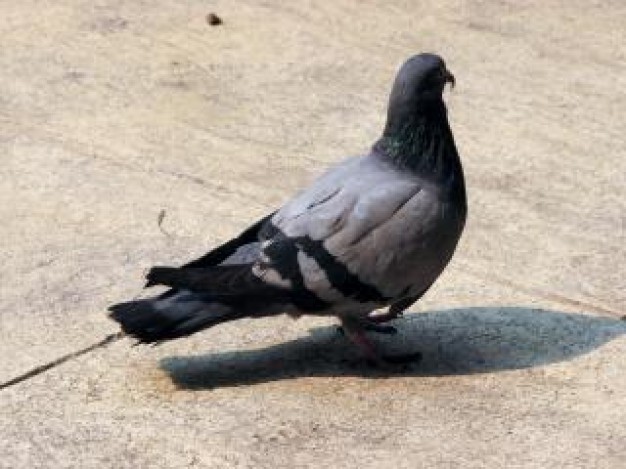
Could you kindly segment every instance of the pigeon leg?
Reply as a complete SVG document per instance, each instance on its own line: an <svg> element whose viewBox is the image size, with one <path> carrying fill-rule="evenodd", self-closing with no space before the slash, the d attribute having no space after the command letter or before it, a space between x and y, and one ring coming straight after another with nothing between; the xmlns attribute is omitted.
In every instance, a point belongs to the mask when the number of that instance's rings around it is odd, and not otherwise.
<svg viewBox="0 0 626 469"><path fill-rule="evenodd" d="M342 331L363 353L368 361L378 367L394 371L398 371L398 365L402 368L406 365L421 360L421 355L419 352L410 354L392 355L384 356L377 351L375 346L365 334L365 330L366 324L361 321L352 320L347 318L342 318Z"/></svg>
<svg viewBox="0 0 626 469"><path fill-rule="evenodd" d="M346 336L362 351L368 361L370 361L379 366L384 366L385 364L383 359L377 351L375 346L366 335L361 325L355 322L342 319L342 325L341 329Z"/></svg>

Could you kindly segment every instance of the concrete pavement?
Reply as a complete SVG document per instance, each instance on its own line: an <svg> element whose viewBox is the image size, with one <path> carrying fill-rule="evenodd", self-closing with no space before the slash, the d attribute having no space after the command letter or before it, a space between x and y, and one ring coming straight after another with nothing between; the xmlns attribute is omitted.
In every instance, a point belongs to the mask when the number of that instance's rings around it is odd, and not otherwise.
<svg viewBox="0 0 626 469"><path fill-rule="evenodd" d="M0 92L0 218L4 250L0 250L0 382L5 383L50 363L49 368L0 390L0 467L425 467L616 468L626 459L626 351L625 240L626 108L625 5L620 1L440 2L288 2L27 1L1 5ZM319 172L343 156L366 150L381 130L389 87L397 66L410 54L425 50L441 52L457 79L457 89L445 97L468 180L470 219L457 255L435 287L399 325L400 336L386 341L389 348L423 350L425 361L402 376L382 375L366 368L325 318L280 318L232 323L161 347L133 347L124 339L96 345L118 330L104 315L107 304L139 294L145 267L181 262L228 238L278 205ZM208 26L205 15L213 11L225 21L221 26Z"/></svg>

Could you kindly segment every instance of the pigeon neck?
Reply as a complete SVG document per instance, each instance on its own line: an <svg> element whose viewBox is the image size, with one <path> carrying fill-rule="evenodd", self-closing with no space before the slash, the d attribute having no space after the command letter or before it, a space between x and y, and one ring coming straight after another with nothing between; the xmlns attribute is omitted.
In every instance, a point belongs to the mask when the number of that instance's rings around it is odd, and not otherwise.
<svg viewBox="0 0 626 469"><path fill-rule="evenodd" d="M373 146L373 151L402 169L407 169L437 182L448 183L455 185L454 182L463 184L463 178L461 165L447 117L446 109L442 100L434 105L421 108L419 112L411 109L401 107L389 112L387 123L382 136Z"/></svg>

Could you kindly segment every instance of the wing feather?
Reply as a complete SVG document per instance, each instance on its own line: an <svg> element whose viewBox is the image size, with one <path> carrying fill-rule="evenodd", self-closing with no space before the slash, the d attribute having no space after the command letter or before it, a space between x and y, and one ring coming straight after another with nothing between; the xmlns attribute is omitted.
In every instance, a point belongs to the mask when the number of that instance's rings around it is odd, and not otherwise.
<svg viewBox="0 0 626 469"><path fill-rule="evenodd" d="M256 272L268 279L273 278L267 272L282 272L280 282L290 281L296 288L307 289L316 296L336 306L343 302L367 304L387 304L398 290L406 289L406 285L390 287L384 283L385 270L398 254L397 248L404 234L398 230L384 229L389 239L376 235L381 230L407 218L406 214L423 188L418 179L405 175L369 155L351 160L321 178L276 213L269 223L273 226L273 235L266 240L262 248L264 261ZM373 245L370 241L374 236L379 244ZM296 272L298 281L289 276Z"/></svg>

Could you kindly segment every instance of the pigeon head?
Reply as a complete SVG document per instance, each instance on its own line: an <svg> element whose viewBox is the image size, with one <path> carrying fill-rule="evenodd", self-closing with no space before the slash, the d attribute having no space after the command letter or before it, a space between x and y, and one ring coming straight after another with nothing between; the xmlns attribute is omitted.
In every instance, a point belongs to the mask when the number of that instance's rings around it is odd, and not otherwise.
<svg viewBox="0 0 626 469"><path fill-rule="evenodd" d="M426 111L433 107L437 108L442 102L442 95L446 83L455 84L455 78L447 69L443 60L440 56L428 53L422 53L412 57L403 64L397 75L390 95L389 108L390 113L397 111L412 113Z"/></svg>
<svg viewBox="0 0 626 469"><path fill-rule="evenodd" d="M454 76L448 71L442 58L435 54L423 53L409 58L401 67L394 82L390 96L386 124L382 135L373 148L374 152L399 166L439 180L446 179L460 167L458 156L448 121L446 108L442 96L446 83L455 84Z"/></svg>

